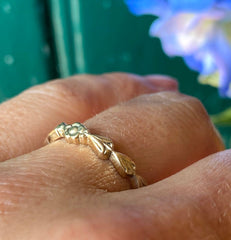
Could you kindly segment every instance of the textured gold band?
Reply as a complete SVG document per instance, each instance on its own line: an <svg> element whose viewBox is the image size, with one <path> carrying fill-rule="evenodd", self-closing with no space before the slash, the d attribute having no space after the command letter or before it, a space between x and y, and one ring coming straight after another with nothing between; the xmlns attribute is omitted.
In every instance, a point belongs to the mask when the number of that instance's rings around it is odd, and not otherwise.
<svg viewBox="0 0 231 240"><path fill-rule="evenodd" d="M136 167L134 162L127 156L121 153L117 152L113 150L114 146L112 141L108 138L96 135L90 134L87 128L83 124L79 123L75 123L71 125L68 125L64 123L59 124L54 130L50 132L47 138L47 143L51 143L60 139L64 138L68 143L73 144L82 144L90 146L91 148L98 157L103 160L110 160L119 174L125 178L130 178L132 188L138 188L146 185L142 177L136 174Z"/></svg>

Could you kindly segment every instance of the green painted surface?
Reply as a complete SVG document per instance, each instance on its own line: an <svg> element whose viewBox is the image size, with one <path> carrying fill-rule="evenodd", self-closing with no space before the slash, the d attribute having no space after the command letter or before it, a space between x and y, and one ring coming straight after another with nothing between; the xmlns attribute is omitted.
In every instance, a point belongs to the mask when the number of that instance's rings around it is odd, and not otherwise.
<svg viewBox="0 0 231 240"><path fill-rule="evenodd" d="M1 31L0 46L0 72L1 76L0 81L0 99L3 100L16 94L23 90L29 86L46 81L55 76L55 64L52 55L50 37L47 20L45 1L31 0L25 0L21 1L15 0L0 0L0 27Z"/></svg>
<svg viewBox="0 0 231 240"><path fill-rule="evenodd" d="M148 30L155 17L149 16L136 17L128 12L123 0L4 0L0 0L0 24L1 28L0 49L0 71L1 75L0 86L0 100L8 98L30 86L57 77L65 77L77 73L99 73L115 71L123 71L144 74L158 73L163 74L170 74L179 80L181 91L199 98L204 104L210 114L215 114L229 107L231 101L227 99L220 99L217 93L217 89L207 86L199 85L196 80L197 75L188 69L180 58L171 59L165 56L161 49L160 40L148 37ZM220 128L227 143L230 143L230 128Z"/></svg>

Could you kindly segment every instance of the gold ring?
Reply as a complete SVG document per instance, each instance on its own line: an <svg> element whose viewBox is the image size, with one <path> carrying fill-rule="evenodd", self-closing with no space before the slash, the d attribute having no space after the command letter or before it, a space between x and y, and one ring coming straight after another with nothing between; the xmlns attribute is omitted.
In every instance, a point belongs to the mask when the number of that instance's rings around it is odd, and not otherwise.
<svg viewBox="0 0 231 240"><path fill-rule="evenodd" d="M129 178L131 182L131 188L138 188L147 185L141 176L136 174L136 166L134 162L130 158L124 154L114 151L114 146L112 140L108 138L102 136L96 135L91 134L86 127L82 124L78 122L70 125L63 123L57 126L54 130L50 132L47 138L47 143L51 143L60 139L66 139L67 143L74 144L82 144L90 146L93 151L100 159L105 160L110 160L121 177L125 178Z"/></svg>

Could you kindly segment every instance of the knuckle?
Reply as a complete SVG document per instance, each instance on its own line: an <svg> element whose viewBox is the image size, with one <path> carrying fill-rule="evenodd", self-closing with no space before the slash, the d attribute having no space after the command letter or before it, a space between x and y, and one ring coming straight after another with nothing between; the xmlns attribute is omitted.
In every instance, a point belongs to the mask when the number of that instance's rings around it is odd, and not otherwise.
<svg viewBox="0 0 231 240"><path fill-rule="evenodd" d="M185 101L186 103L186 105L185 105L187 108L192 110L200 120L204 120L208 121L209 120L209 116L203 105L199 99L192 97L186 97Z"/></svg>
<svg viewBox="0 0 231 240"><path fill-rule="evenodd" d="M224 149L224 145L220 136L210 119L208 114L201 102L196 98L175 92L161 92L159 93L142 95L142 96L130 101L130 105L134 106L134 101L139 104L135 106L136 111L138 106L142 106L139 111L144 113L143 116L148 115L150 120L150 118L154 120L155 124L160 122L160 124L164 125L161 123L165 122L164 131L168 131L170 129L172 135L177 129L178 133L178 137L180 138L184 137L186 142L192 147L193 145L197 147L201 151L193 151L198 153L197 158L200 159L209 155L213 153ZM167 124L170 128L166 128Z"/></svg>
<svg viewBox="0 0 231 240"><path fill-rule="evenodd" d="M200 100L194 97L186 95L175 93L170 93L171 95L169 98L171 102L176 104L176 109L178 106L178 111L180 110L182 114L181 116L184 116L188 118L188 120L190 120L196 127L207 126L211 125L211 122L208 114L206 110Z"/></svg>
<svg viewBox="0 0 231 240"><path fill-rule="evenodd" d="M60 109L64 109L64 111L68 116L77 114L81 112L84 120L85 115L97 113L98 102L95 99L94 90L95 92L96 87L89 88L94 84L94 77L90 76L83 75L79 75L66 79L57 80L46 83L45 84L33 87L26 92L32 100L36 98L38 106L46 105L48 108L60 111Z"/></svg>
<svg viewBox="0 0 231 240"><path fill-rule="evenodd" d="M171 108L172 112L172 113L176 114L177 112L178 117L182 117L183 115L188 118L192 119L195 123L197 122L206 121L206 123L210 122L210 120L208 114L205 109L202 103L196 98L189 96L181 94L182 93L175 92L165 91L167 92L162 92L151 94L142 95L141 97L137 98L136 102L137 101L140 102L146 105L158 105L164 110Z"/></svg>
<svg viewBox="0 0 231 240"><path fill-rule="evenodd" d="M74 85L72 80L55 80L38 86L32 87L29 91L29 93L42 95L47 98L48 97L54 99L54 98L60 100L65 101L70 99L72 100L78 96L76 92L76 85L78 85L78 83L75 84ZM78 81L78 78L75 79Z"/></svg>
<svg viewBox="0 0 231 240"><path fill-rule="evenodd" d="M194 132L195 136L197 136L198 141L201 145L201 149L203 149L206 154L205 156L219 151L224 150L224 145L222 139L220 135L213 124L205 108L201 102L196 98L188 96L184 96L181 102L182 107L181 110L182 114L181 115L182 118L186 118L188 122L187 126L191 128Z"/></svg>
<svg viewBox="0 0 231 240"><path fill-rule="evenodd" d="M177 104L177 103L182 105L182 110L184 110L193 113L194 116L195 114L203 119L209 120L208 114L200 100L194 97L190 96L175 92L162 92L158 94L163 98L174 104L174 103Z"/></svg>

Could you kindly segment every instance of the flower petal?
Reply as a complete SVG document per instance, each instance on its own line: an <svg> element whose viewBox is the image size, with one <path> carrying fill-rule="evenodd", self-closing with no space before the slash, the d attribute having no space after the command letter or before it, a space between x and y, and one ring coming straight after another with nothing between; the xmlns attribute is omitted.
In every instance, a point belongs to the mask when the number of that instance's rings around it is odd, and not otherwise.
<svg viewBox="0 0 231 240"><path fill-rule="evenodd" d="M217 2L216 0L218 7L220 7L226 9L231 9L231 1L229 0L218 0Z"/></svg>
<svg viewBox="0 0 231 240"><path fill-rule="evenodd" d="M146 14L158 15L160 18L153 23L150 29L150 35L155 36L160 38L164 51L170 56L182 56L189 67L199 72L202 76L209 77L216 73L217 78L220 77L219 88L221 96L226 96L231 97L231 29L231 0L125 0L131 12L137 15Z"/></svg>
<svg viewBox="0 0 231 240"><path fill-rule="evenodd" d="M176 55L191 55L203 46L207 41L213 28L213 21L203 21L197 16L193 14L186 14L181 13L176 15L173 14L166 17L163 17L155 21L152 25L150 29L150 35L159 37L161 39L163 47L166 53L171 56Z"/></svg>
<svg viewBox="0 0 231 240"><path fill-rule="evenodd" d="M215 32L216 36L213 40L214 41L213 48L211 49L211 53L212 53L214 58L216 61L220 76L219 88L219 92L221 96L226 97L231 97L231 91L230 87L231 79L231 69L230 65L231 61L231 45L228 41L224 33L224 32L219 29L217 29L216 34Z"/></svg>
<svg viewBox="0 0 231 240"><path fill-rule="evenodd" d="M208 75L212 74L217 70L217 66L212 55L211 56L210 52L205 49L204 51L200 49L201 50L197 53L192 54L194 55L185 56L184 59L184 60L189 67L194 70L199 72L204 75Z"/></svg>
<svg viewBox="0 0 231 240"><path fill-rule="evenodd" d="M127 5L129 9L133 14L138 15L147 14L160 15L164 13L168 7L168 4L166 0L125 0L125 2Z"/></svg>
<svg viewBox="0 0 231 240"><path fill-rule="evenodd" d="M173 12L193 12L193 13L197 12L201 12L209 9L213 6L216 1L214 0L169 0L168 3L169 1L170 8L171 8Z"/></svg>

